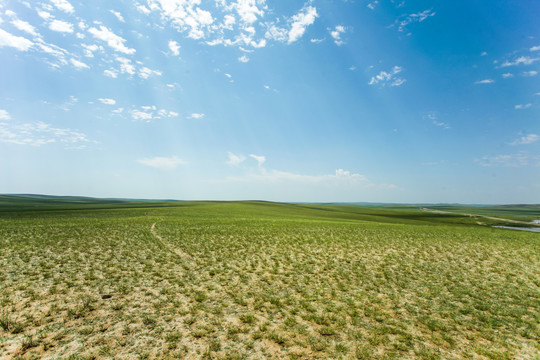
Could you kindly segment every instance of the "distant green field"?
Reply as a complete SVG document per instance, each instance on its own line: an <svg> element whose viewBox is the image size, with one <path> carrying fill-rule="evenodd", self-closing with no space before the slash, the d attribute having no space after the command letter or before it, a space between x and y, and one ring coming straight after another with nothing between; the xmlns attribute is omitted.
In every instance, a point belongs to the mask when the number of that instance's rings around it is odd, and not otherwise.
<svg viewBox="0 0 540 360"><path fill-rule="evenodd" d="M464 213L460 214L433 213L414 206L372 206L289 204L262 202L161 202L45 197L41 198L0 196L0 358L91 359L448 359L539 359L540 351L540 234L490 228L504 222L462 214L477 214L530 221L539 215L538 207L492 209L429 207L436 210Z"/></svg>

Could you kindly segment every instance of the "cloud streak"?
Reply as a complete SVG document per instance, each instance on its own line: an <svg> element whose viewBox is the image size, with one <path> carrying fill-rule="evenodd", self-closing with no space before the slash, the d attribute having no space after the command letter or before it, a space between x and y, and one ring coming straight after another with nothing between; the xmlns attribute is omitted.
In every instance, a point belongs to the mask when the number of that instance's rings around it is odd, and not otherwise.
<svg viewBox="0 0 540 360"><path fill-rule="evenodd" d="M524 136L523 136L518 139L517 139L510 143L510 145L526 145L531 144L540 140L540 136L536 134L529 134Z"/></svg>
<svg viewBox="0 0 540 360"><path fill-rule="evenodd" d="M170 157L161 157L145 158L138 160L140 164L155 168L162 170L173 170L182 165L186 165L188 163L182 159L175 156Z"/></svg>
<svg viewBox="0 0 540 360"><path fill-rule="evenodd" d="M399 86L403 85L406 81L406 80L396 75L402 72L402 68L398 66L394 66L389 72L382 71L377 75L372 77L368 84L373 85L387 86L387 85L392 87Z"/></svg>

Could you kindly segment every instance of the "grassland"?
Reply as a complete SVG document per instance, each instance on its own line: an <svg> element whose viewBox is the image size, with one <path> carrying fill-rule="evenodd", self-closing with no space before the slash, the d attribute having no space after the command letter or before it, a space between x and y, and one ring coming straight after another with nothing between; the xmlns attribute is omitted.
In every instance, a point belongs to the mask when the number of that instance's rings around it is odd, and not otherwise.
<svg viewBox="0 0 540 360"><path fill-rule="evenodd" d="M258 202L142 202L68 199L24 199L0 197L0 358L43 359L367 359L538 359L540 355L540 234L481 227L475 218L458 214L430 213L414 207L381 207L285 204ZM512 215L520 218L519 209L513 209Z"/></svg>

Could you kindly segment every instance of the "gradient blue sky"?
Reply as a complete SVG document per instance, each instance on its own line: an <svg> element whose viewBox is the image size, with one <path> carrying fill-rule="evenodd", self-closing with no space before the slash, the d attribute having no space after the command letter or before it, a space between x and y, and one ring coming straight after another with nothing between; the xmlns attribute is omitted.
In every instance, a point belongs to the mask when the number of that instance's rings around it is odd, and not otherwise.
<svg viewBox="0 0 540 360"><path fill-rule="evenodd" d="M534 0L514 1L319 0L305 1L237 0L198 0L81 1L67 0L20 1L0 0L0 193L34 193L110 197L196 199L252 199L323 202L341 201L398 202L540 203L540 2Z"/></svg>

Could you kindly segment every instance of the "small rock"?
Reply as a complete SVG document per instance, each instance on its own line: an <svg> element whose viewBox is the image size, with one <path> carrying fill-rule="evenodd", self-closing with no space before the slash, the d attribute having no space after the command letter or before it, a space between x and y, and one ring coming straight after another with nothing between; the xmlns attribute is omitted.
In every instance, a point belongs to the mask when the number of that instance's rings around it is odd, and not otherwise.
<svg viewBox="0 0 540 360"><path fill-rule="evenodd" d="M106 294L108 295L103 295L101 296L103 300L104 299L108 299L112 298L112 295Z"/></svg>

